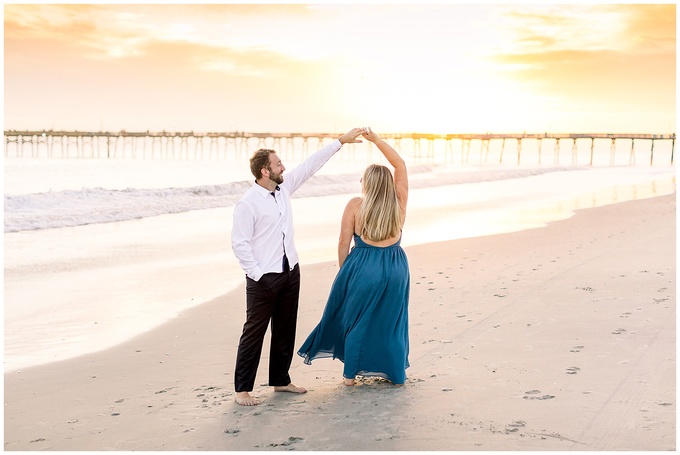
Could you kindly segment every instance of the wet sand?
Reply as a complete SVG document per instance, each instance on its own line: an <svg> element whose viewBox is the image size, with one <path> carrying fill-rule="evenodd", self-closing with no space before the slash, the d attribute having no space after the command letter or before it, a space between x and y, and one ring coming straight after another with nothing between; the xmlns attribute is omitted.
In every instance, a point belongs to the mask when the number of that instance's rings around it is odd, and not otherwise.
<svg viewBox="0 0 680 455"><path fill-rule="evenodd" d="M4 450L576 450L676 450L675 355L676 323L675 194L577 211L574 217L525 231L407 247L412 279L410 310L411 361L406 386L398 388L382 380L363 379L354 387L343 387L340 361L318 360L307 366L296 355L291 372L294 382L310 389L306 395L275 393L265 385L268 351L264 350L254 394L265 402L249 409L233 402L233 365L244 316L244 287L187 311L165 324L108 350L5 374ZM299 344L317 323L338 266L331 262L302 267L303 285L298 328Z"/></svg>

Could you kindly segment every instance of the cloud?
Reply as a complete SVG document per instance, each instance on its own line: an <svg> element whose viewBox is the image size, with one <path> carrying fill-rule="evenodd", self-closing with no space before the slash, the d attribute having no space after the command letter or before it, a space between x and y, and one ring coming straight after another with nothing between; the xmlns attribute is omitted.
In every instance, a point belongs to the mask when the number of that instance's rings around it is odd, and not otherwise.
<svg viewBox="0 0 680 455"><path fill-rule="evenodd" d="M28 5L5 5L4 16L5 39L21 39L42 38L54 40L70 40L91 36L96 32L96 24L90 17L92 12L98 7L94 5L51 5L47 4L37 5Z"/></svg>
<svg viewBox="0 0 680 455"><path fill-rule="evenodd" d="M163 42L168 41L198 43L220 47L243 47L241 40L245 37L257 46L270 39L269 20L285 24L296 18L301 18L312 13L305 5L178 5L169 4L165 5L7 5L5 11L5 38L10 40L43 39L51 41L67 42L74 46L81 46L83 54L91 58L102 58L141 55L145 44L156 41ZM240 24L252 24L251 29ZM257 36L262 36L264 40L258 41Z"/></svg>
<svg viewBox="0 0 680 455"><path fill-rule="evenodd" d="M563 30L568 28L570 37L584 32L584 27L573 21L579 17L573 10L552 9L541 14L514 14L521 24L530 24L518 32L517 51L496 55L493 59L503 66L508 76L514 78L530 91L553 101L553 109L613 112L624 110L640 112L663 111L674 118L675 104L675 5L607 5L600 7L592 7L589 13L592 24L600 24L610 21L615 21L607 30L608 39L568 38ZM580 10L579 15L586 11Z"/></svg>
<svg viewBox="0 0 680 455"><path fill-rule="evenodd" d="M651 53L675 53L676 49L676 4L661 4L659 5L620 5L621 10L625 12L627 16L625 34L629 39L638 52Z"/></svg>
<svg viewBox="0 0 680 455"><path fill-rule="evenodd" d="M98 28L70 23L57 28L57 32L24 33L27 27L16 22L11 22L19 30L5 40L6 95L5 116L9 127L53 127L96 129L102 127L116 129L181 129L212 130L243 126L248 122L270 124L273 131L286 118L313 114L333 104L334 98L324 92L322 81L328 80L330 70L265 48L233 48L179 40L156 39L151 35L133 42L135 51L111 55L112 43L119 43L134 35L123 32L98 37L96 43L88 38ZM65 122L70 118L81 118L80 123L73 126Z"/></svg>

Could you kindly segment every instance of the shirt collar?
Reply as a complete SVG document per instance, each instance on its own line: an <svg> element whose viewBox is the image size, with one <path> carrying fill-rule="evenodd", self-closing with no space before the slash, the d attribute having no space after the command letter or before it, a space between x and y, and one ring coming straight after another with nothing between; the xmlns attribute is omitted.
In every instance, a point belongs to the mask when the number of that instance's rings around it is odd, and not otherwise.
<svg viewBox="0 0 680 455"><path fill-rule="evenodd" d="M271 196L271 191L256 183L255 181L254 186L255 187L258 194L259 194L265 198ZM276 192L280 191L280 188L278 184L275 189Z"/></svg>

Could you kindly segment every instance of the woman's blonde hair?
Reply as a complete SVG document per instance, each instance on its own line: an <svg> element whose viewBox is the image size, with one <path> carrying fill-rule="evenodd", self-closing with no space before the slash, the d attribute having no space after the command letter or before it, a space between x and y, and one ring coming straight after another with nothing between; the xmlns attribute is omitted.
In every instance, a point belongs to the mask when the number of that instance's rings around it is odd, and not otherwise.
<svg viewBox="0 0 680 455"><path fill-rule="evenodd" d="M359 212L359 216L362 226L361 235L369 240L378 242L398 235L402 226L402 217L392 174L388 168L382 165L372 164L365 170L362 181L364 195Z"/></svg>

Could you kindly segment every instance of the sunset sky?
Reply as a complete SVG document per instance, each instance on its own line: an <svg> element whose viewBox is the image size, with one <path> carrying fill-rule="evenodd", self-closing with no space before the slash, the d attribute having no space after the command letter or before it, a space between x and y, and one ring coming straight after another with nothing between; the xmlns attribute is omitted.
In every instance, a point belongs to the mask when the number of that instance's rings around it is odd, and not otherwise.
<svg viewBox="0 0 680 455"><path fill-rule="evenodd" d="M667 134L676 131L676 5L588 4L478 4L436 3L427 5L388 3L344 5L321 4L91 5L4 5L4 129L34 129L163 131L343 132L355 126L371 125L378 132L464 133L469 132L631 132Z"/></svg>

